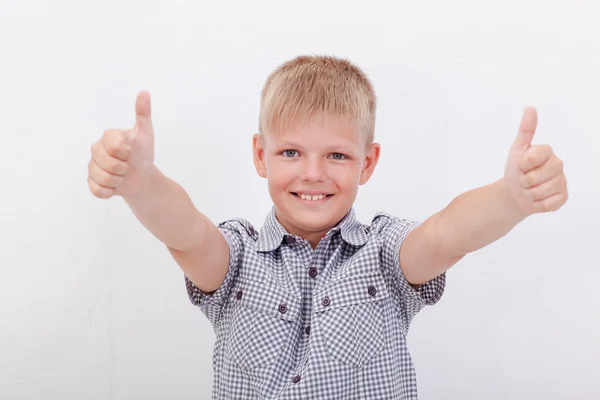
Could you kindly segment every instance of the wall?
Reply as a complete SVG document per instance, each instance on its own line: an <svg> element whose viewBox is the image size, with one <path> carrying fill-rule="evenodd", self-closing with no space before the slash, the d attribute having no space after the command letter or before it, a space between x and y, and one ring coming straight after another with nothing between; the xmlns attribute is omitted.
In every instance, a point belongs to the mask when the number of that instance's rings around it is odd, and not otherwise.
<svg viewBox="0 0 600 400"><path fill-rule="evenodd" d="M600 350L598 233L600 194L598 187L600 133L600 2L592 0L550 1L447 1L293 2L106 1L99 3L65 0L1 1L0 6L0 162L2 181L0 203L0 387L1 399L202 399L211 397L213 332L207 321L187 300L182 274L163 246L139 224L120 197L105 201L92 197L86 184L89 149L106 128L129 127L134 120L133 105L137 91L147 88L152 95L158 167L186 188L197 206L215 222L241 215L260 227L271 204L264 182L253 170L250 149L251 135L256 129L260 89L268 74L280 63L299 54L327 54L350 58L370 75L380 100L376 135L384 150L374 178L360 192L356 204L358 218L367 223L378 210L421 221L445 206L458 194L499 179L525 105L535 105L540 122L534 143L548 143L565 163L571 199L559 212L532 216L499 241L467 257L449 272L447 290L441 303L418 314L409 336L422 399L599 399Z"/></svg>

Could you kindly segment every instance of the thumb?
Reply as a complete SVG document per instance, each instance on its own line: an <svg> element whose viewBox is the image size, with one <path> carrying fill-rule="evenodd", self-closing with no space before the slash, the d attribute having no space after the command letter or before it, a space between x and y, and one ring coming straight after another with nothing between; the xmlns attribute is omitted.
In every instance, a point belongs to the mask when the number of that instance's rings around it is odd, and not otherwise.
<svg viewBox="0 0 600 400"><path fill-rule="evenodd" d="M536 109L532 106L527 106L524 110L523 114L519 128L518 134L515 140L513 145L519 148L526 149L531 146L532 141L537 127L537 113Z"/></svg>
<svg viewBox="0 0 600 400"><path fill-rule="evenodd" d="M153 128L151 118L151 108L150 95L148 91L142 91L138 94L135 105L136 119L136 124L141 134L153 134Z"/></svg>

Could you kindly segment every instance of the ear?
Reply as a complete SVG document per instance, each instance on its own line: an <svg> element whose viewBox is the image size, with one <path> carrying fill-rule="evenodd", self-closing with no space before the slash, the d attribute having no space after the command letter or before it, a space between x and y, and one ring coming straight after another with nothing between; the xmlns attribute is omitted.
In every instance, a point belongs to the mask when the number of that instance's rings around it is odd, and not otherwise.
<svg viewBox="0 0 600 400"><path fill-rule="evenodd" d="M257 172L259 176L263 178L267 178L267 170L265 160L265 153L263 140L259 134L254 134L252 139L253 155L253 161Z"/></svg>
<svg viewBox="0 0 600 400"><path fill-rule="evenodd" d="M360 177L359 184L362 185L366 183L371 177L378 162L380 154L380 145L377 143L373 143L367 148L365 157Z"/></svg>

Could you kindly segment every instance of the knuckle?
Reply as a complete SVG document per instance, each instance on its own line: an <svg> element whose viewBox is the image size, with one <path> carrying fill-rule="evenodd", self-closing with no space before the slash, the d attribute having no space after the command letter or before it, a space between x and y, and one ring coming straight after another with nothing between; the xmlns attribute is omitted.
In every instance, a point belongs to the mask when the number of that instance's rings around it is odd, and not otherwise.
<svg viewBox="0 0 600 400"><path fill-rule="evenodd" d="M106 187L107 185L107 175L103 172L105 171L100 171L95 174L94 179L98 185Z"/></svg>
<svg viewBox="0 0 600 400"><path fill-rule="evenodd" d="M105 130L102 136L102 140L105 142L110 140L114 135L114 129L107 129L109 130Z"/></svg>
<svg viewBox="0 0 600 400"><path fill-rule="evenodd" d="M533 152L529 152L526 159L529 164L536 164L537 159L537 155L536 152L532 151Z"/></svg>
<svg viewBox="0 0 600 400"><path fill-rule="evenodd" d="M103 191L101 195L99 197L106 199L110 198L114 194L114 190L112 189L103 189Z"/></svg>
<svg viewBox="0 0 600 400"><path fill-rule="evenodd" d="M92 159L93 159L97 158L100 153L101 149L101 143L99 142L95 142L95 143L91 145L90 152L91 150L91 155Z"/></svg>
<svg viewBox="0 0 600 400"><path fill-rule="evenodd" d="M115 158L111 158L107 163L107 168L108 172L116 174L119 174L121 171L121 162Z"/></svg>
<svg viewBox="0 0 600 400"><path fill-rule="evenodd" d="M536 181L537 177L535 172L530 172L524 176L525 184L526 187L530 187L534 185Z"/></svg>
<svg viewBox="0 0 600 400"><path fill-rule="evenodd" d="M541 208L543 212L547 212L551 210L552 203L551 205L551 203L547 201L543 201L541 205Z"/></svg>
<svg viewBox="0 0 600 400"><path fill-rule="evenodd" d="M111 138L116 136L119 135L119 134L121 130L120 129L116 129L112 128L114 129L108 129L104 131L104 135L102 135L106 138Z"/></svg>
<svg viewBox="0 0 600 400"><path fill-rule="evenodd" d="M124 138L121 131L117 130L107 130L105 134L104 146L109 154L112 155L116 154L121 146L124 140Z"/></svg>
<svg viewBox="0 0 600 400"><path fill-rule="evenodd" d="M112 186L112 182L110 176L108 176L104 174L102 174L102 175L99 179L99 183L101 186L108 187Z"/></svg>
<svg viewBox="0 0 600 400"><path fill-rule="evenodd" d="M112 141L108 141L105 146L108 153L108 154L113 155L114 155L118 152L120 145L120 143L116 140L110 140Z"/></svg>
<svg viewBox="0 0 600 400"><path fill-rule="evenodd" d="M97 189L92 192L96 197L101 198L107 198L109 197L108 193L107 193L102 189Z"/></svg>
<svg viewBox="0 0 600 400"><path fill-rule="evenodd" d="M544 212L553 212L559 210L566 202L568 198L568 193L564 193L559 196L555 196L542 202L541 207Z"/></svg>
<svg viewBox="0 0 600 400"><path fill-rule="evenodd" d="M566 178L564 174L560 174L558 178L558 183L560 187L566 191L567 183Z"/></svg>
<svg viewBox="0 0 600 400"><path fill-rule="evenodd" d="M107 172L104 172L101 177L100 180L101 180L100 184L103 186L110 187L117 187L120 182L119 177L111 174Z"/></svg>
<svg viewBox="0 0 600 400"><path fill-rule="evenodd" d="M546 144L542 144L544 145L539 145L535 147L535 152L538 157L546 157L553 152L550 146L551 145Z"/></svg>
<svg viewBox="0 0 600 400"><path fill-rule="evenodd" d="M90 174L94 181L99 185L103 187L113 187L114 183L113 175L107 171L96 165L92 165Z"/></svg>
<svg viewBox="0 0 600 400"><path fill-rule="evenodd" d="M102 198L108 198L112 196L113 192L111 189L102 187L93 180L94 179L89 178L88 180L88 184L90 191L95 197Z"/></svg>
<svg viewBox="0 0 600 400"><path fill-rule="evenodd" d="M538 163L536 162L537 158L534 152L530 150L525 156L523 160L523 164L522 168L525 170L529 170L530 169Z"/></svg>

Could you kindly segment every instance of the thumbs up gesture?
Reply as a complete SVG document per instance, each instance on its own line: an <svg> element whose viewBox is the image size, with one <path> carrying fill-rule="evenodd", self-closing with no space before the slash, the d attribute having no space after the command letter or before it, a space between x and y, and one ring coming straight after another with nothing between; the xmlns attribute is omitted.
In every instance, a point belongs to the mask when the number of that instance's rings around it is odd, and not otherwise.
<svg viewBox="0 0 600 400"><path fill-rule="evenodd" d="M563 161L556 156L549 145L531 145L537 125L537 113L535 107L527 107L524 111L518 133L511 147L505 169L504 178L509 197L521 212L526 216L536 213L556 211L567 201L568 196L566 179L563 169Z"/></svg>
<svg viewBox="0 0 600 400"><path fill-rule="evenodd" d="M100 198L109 198L115 195L132 196L149 184L154 162L154 135L151 117L151 111L150 96L148 92L143 91L138 94L135 105L136 120L132 129L112 129L106 130L100 140L93 144L91 148L91 159L88 165L88 185L93 195Z"/></svg>

